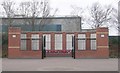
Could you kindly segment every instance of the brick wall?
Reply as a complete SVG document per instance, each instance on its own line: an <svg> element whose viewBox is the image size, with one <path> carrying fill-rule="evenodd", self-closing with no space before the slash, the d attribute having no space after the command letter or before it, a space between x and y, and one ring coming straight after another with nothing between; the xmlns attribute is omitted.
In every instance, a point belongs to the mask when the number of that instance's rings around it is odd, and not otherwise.
<svg viewBox="0 0 120 73"><path fill-rule="evenodd" d="M108 28L101 27L103 28L97 28L96 31L96 35L97 49L96 50L92 50L88 49L90 48L90 42L88 39L86 44L88 45L86 45L87 49L86 47L87 50L79 51L81 50L76 49L75 54L75 58L109 58L109 53L108 40ZM86 32L87 37L91 36L90 35L90 33ZM78 46L77 44L76 46Z"/></svg>
<svg viewBox="0 0 120 73"><path fill-rule="evenodd" d="M25 33L27 34L27 38L30 38L31 36L31 34L39 34L39 35L41 38L43 34L50 34L51 36L51 50L47 50L46 55L47 56L72 56L71 51L72 50L66 50L66 34L75 34L73 35L77 38L79 33L80 35L81 33L86 34L86 38L90 38L90 34L92 33L96 33L96 35L97 49L95 50L91 50L90 47L90 40L87 39L86 42L86 50L78 50L78 42L76 39L75 44L75 58L109 58L109 54L108 39L108 29L103 27L104 28L98 28L97 27L96 32L22 32L20 28L17 28L13 27L15 28L10 27L9 29L8 36L9 34L8 39L9 39L8 42L9 43L8 46L8 58L42 58L42 42L43 41L39 40L39 50L35 51L31 50L32 49L31 44L31 39L29 40L27 40L26 47L27 45L27 50L25 51L20 50L20 44L21 40L20 37L21 33ZM55 34L62 34L62 44L63 46L62 45L62 50L57 50L56 52L55 47Z"/></svg>
<svg viewBox="0 0 120 73"><path fill-rule="evenodd" d="M8 36L9 34L8 39L8 58L42 58L42 54L41 50L36 51L32 51L31 48L30 43L31 45L31 41L29 39L27 42L27 48L29 48L25 51L20 50L20 41L21 43L20 39L21 41L20 37L21 33L21 29L20 28L16 28L10 27L9 29ZM27 37L30 37L31 33L27 33Z"/></svg>

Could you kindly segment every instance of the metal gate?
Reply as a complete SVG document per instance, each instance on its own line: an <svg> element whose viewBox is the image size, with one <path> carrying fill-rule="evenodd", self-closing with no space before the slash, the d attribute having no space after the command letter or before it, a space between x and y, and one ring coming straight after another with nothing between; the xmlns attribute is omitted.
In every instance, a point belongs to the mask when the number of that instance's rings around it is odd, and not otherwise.
<svg viewBox="0 0 120 73"><path fill-rule="evenodd" d="M42 58L43 60L46 56L46 36L42 36ZM75 47L76 49L75 45L75 41L79 39L75 39L75 36L72 36L72 56L75 60Z"/></svg>
<svg viewBox="0 0 120 73"><path fill-rule="evenodd" d="M43 36L42 39L42 58L43 60L46 56L46 49L45 48L46 44L45 40L46 42L46 36Z"/></svg>
<svg viewBox="0 0 120 73"><path fill-rule="evenodd" d="M72 56L75 60L75 36L72 36Z"/></svg>

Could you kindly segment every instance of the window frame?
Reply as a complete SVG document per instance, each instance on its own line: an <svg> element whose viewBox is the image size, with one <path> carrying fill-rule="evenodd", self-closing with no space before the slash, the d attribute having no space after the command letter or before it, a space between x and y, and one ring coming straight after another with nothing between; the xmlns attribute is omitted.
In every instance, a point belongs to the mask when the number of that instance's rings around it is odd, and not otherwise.
<svg viewBox="0 0 120 73"><path fill-rule="evenodd" d="M22 34L20 35L21 41L20 41L20 49L21 51L27 51L28 49L27 49L27 34ZM25 46L25 48L24 49L22 49L23 46ZM22 35L25 35L25 36L22 36ZM24 42L22 42L23 40ZM23 43L21 44L21 43ZM22 45L23 44L23 45ZM25 45L24 45L25 44Z"/></svg>
<svg viewBox="0 0 120 73"><path fill-rule="evenodd" d="M97 50L97 40L96 40L96 36L97 36L96 33L92 33L90 34L90 50L96 51ZM92 47L92 40L95 43L93 44L95 48ZM95 42L94 41L95 41ZM95 44L95 45L94 44Z"/></svg>
<svg viewBox="0 0 120 73"><path fill-rule="evenodd" d="M66 50L72 50L73 49L72 44L72 40L72 36L74 36L74 34L66 34ZM71 39L70 41L69 39L68 41L68 36L71 37L70 39ZM67 46L71 45L70 48ZM69 43L69 44L68 45L68 43Z"/></svg>
<svg viewBox="0 0 120 73"><path fill-rule="evenodd" d="M55 50L63 50L63 41L62 38L63 40L63 35L62 34L56 34L55 35ZM57 41L57 43L56 43L56 39L57 39L59 38L60 39L59 35L61 36L61 40L58 41L58 40ZM61 47L60 48L56 47L56 45L58 45L60 42ZM56 38L56 35L59 37Z"/></svg>
<svg viewBox="0 0 120 73"><path fill-rule="evenodd" d="M31 34L31 49L32 51L36 51L40 50L40 43L39 45L40 41L39 38L40 40L39 34L35 34ZM33 45L37 46L34 48L33 49ZM34 37L32 36L34 35ZM32 43L34 42L34 44ZM36 35L38 36L35 36ZM38 49L35 49L36 48Z"/></svg>
<svg viewBox="0 0 120 73"><path fill-rule="evenodd" d="M86 34L85 33L80 33L80 34L78 34L78 37L77 40L78 40L78 50L81 50L82 51L86 50ZM79 48L79 41L84 41L84 46L82 46L82 48L81 47ZM83 42L82 43L81 45L83 45ZM82 35L82 36L79 36L79 35ZM83 36L83 35L85 35Z"/></svg>

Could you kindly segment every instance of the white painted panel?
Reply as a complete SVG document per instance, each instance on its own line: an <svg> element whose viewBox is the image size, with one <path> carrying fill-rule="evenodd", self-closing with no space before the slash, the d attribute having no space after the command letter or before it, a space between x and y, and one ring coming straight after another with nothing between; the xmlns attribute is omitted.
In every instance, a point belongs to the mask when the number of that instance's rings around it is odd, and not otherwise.
<svg viewBox="0 0 120 73"><path fill-rule="evenodd" d="M96 34L95 33L90 35L92 39L93 38L96 38Z"/></svg>
<svg viewBox="0 0 120 73"><path fill-rule="evenodd" d="M38 39L39 38L39 34L32 34L31 37L32 38Z"/></svg>
<svg viewBox="0 0 120 73"><path fill-rule="evenodd" d="M78 34L78 38L86 38L86 34Z"/></svg>
<svg viewBox="0 0 120 73"><path fill-rule="evenodd" d="M72 50L72 36L74 36L74 34L67 34L66 37L66 49L68 50Z"/></svg>
<svg viewBox="0 0 120 73"><path fill-rule="evenodd" d="M96 39L91 39L91 50L96 50ZM96 38L96 34L94 33L95 34L91 34L90 37L92 38Z"/></svg>
<svg viewBox="0 0 120 73"><path fill-rule="evenodd" d="M44 34L42 35L46 37L46 42L45 40L46 44L45 50L46 48L46 50L50 50L51 48L51 35L49 34Z"/></svg>
<svg viewBox="0 0 120 73"><path fill-rule="evenodd" d="M82 40L78 40L78 50L86 50L86 41L85 37L86 39L86 34L78 34L78 38Z"/></svg>
<svg viewBox="0 0 120 73"><path fill-rule="evenodd" d="M55 34L55 50L62 50L62 34Z"/></svg>
<svg viewBox="0 0 120 73"><path fill-rule="evenodd" d="M96 40L91 40L91 50L96 50Z"/></svg>
<svg viewBox="0 0 120 73"><path fill-rule="evenodd" d="M25 34L21 34L21 39L26 38L27 35Z"/></svg>
<svg viewBox="0 0 120 73"><path fill-rule="evenodd" d="M78 50L86 50L86 40L78 40Z"/></svg>
<svg viewBox="0 0 120 73"><path fill-rule="evenodd" d="M32 34L31 36L32 40L32 44L31 47L32 45L32 50L39 50L39 39L36 38L39 38L39 34ZM33 40L33 39L37 39L38 40Z"/></svg>
<svg viewBox="0 0 120 73"><path fill-rule="evenodd" d="M26 40L21 40L21 50L27 50L26 45ZM26 38L26 34L21 34L21 39L25 39Z"/></svg>
<svg viewBox="0 0 120 73"><path fill-rule="evenodd" d="M32 50L39 50L39 40L32 40Z"/></svg>
<svg viewBox="0 0 120 73"><path fill-rule="evenodd" d="M21 40L21 50L27 50L26 45L26 40Z"/></svg>

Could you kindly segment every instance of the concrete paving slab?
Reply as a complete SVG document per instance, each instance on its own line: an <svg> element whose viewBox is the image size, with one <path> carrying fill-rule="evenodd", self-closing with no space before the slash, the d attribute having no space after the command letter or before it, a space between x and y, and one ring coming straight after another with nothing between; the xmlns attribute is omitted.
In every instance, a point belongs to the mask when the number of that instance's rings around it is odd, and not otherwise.
<svg viewBox="0 0 120 73"><path fill-rule="evenodd" d="M6 58L2 59L2 70L5 71L118 71L118 59L110 59L112 58L108 59L74 59L70 57L48 57L44 59L8 59Z"/></svg>

